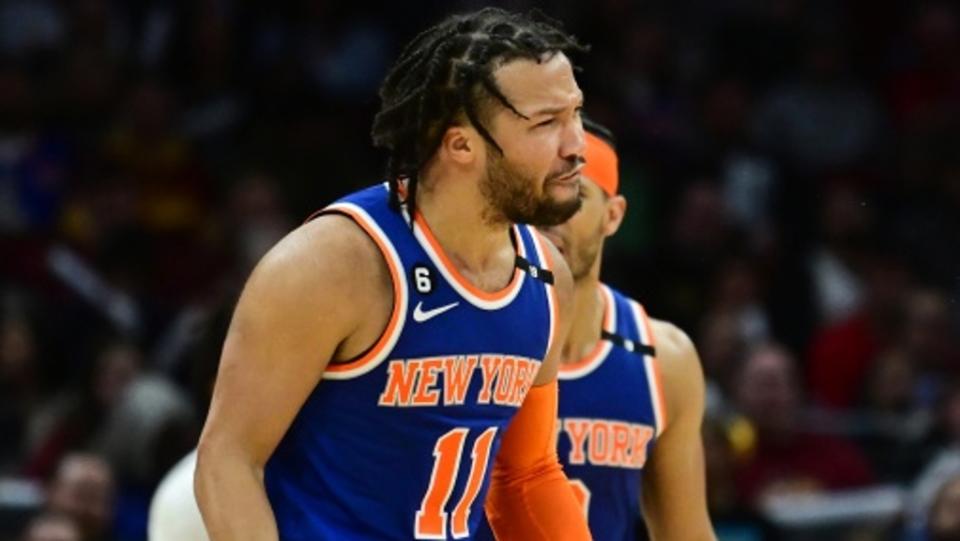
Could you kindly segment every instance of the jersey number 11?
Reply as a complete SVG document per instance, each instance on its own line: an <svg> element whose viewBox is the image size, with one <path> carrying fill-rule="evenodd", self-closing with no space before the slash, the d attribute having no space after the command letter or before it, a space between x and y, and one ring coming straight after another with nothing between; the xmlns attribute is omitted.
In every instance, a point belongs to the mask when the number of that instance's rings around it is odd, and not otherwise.
<svg viewBox="0 0 960 541"><path fill-rule="evenodd" d="M435 459L429 485L415 519L415 539L446 539L448 514L445 510L455 483L461 460L468 428L454 428L439 438L435 445L433 455ZM465 538L469 536L468 520L470 509L480 490L484 474L486 472L497 427L487 428L476 440L470 456L471 466L463 494L452 513L451 533L455 539Z"/></svg>

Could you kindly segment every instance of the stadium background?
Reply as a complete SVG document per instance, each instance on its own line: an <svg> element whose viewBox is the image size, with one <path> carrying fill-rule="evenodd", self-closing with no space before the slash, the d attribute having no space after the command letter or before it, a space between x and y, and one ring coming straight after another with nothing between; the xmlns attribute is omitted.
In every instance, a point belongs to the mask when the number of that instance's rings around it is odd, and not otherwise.
<svg viewBox="0 0 960 541"><path fill-rule="evenodd" d="M710 387L705 429L710 505L721 539L956 539L960 509L960 389L957 385L960 271L960 22L951 2L872 2L865 0L680 0L657 2L501 2L513 9L541 8L594 48L578 62L589 114L617 133L629 219L607 249L607 281L640 299L654 315L679 323L699 346ZM149 499L161 475L195 443L229 310L245 275L264 250L311 211L355 188L377 181L384 161L368 142L378 82L406 39L446 13L480 7L481 2L323 2L3 0L0 8L0 539L27 539L26 522L46 510L73 515L87 539L143 539Z"/></svg>

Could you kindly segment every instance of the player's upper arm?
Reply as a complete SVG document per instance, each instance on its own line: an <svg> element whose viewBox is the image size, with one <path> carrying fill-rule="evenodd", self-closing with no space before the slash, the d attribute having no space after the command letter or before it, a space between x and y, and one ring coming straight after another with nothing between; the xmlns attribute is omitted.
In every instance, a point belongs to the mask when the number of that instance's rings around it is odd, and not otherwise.
<svg viewBox="0 0 960 541"><path fill-rule="evenodd" d="M709 540L714 538L707 510L701 428L704 406L704 379L698 355L692 342L682 330L667 322L651 320L660 372L666 412L666 422L653 453L645 466L643 493L644 514L652 539Z"/></svg>
<svg viewBox="0 0 960 541"><path fill-rule="evenodd" d="M351 338L363 333L376 318L368 316L390 310L377 304L391 298L385 263L373 242L348 218L330 214L307 223L289 234L267 253L249 277L235 310L224 346L210 410L201 440L201 451L239 453L254 465L262 466L272 453L307 397L319 382L328 363Z"/></svg>
<svg viewBox="0 0 960 541"><path fill-rule="evenodd" d="M563 346L573 320L571 312L574 306L573 299L574 282L570 271L558 249L545 237L538 233L541 244L546 253L554 278L553 288L555 292L558 306L553 338L546 356L533 385L543 385L555 379L558 371Z"/></svg>

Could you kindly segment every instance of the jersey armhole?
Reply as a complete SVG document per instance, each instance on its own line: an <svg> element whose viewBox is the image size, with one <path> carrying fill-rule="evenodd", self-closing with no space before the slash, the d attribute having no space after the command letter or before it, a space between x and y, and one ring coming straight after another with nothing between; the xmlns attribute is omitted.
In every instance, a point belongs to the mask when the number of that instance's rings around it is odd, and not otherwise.
<svg viewBox="0 0 960 541"><path fill-rule="evenodd" d="M338 214L353 220L375 244L380 252L388 268L393 292L393 307L386 326L376 341L362 353L350 360L329 364L323 375L323 379L341 380L354 378L370 372L386 359L392 351L402 331L406 317L408 301L407 281L399 255L387 236L372 217L358 205L341 201L312 214L310 219L329 214Z"/></svg>
<svg viewBox="0 0 960 541"><path fill-rule="evenodd" d="M544 360L549 353L554 345L556 337L556 332L559 321L559 299L555 287L555 283L548 284L544 282L543 286L545 289L549 310L549 326L547 348L544 354ZM538 262L543 268L555 274L554 267L554 262L548 246L544 243L550 242L531 226L526 226L528 233L532 239Z"/></svg>
<svg viewBox="0 0 960 541"><path fill-rule="evenodd" d="M667 425L667 412L659 360L655 355L644 354L643 358L650 398L655 418L655 435L659 437ZM631 299L629 301L641 342L656 348L655 340L649 318L644 308L637 302Z"/></svg>

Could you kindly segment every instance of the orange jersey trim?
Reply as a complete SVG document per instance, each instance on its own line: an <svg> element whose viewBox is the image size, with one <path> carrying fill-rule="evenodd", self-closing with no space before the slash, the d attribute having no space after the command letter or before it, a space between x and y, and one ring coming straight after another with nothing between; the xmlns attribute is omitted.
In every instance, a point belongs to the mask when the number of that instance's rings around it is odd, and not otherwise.
<svg viewBox="0 0 960 541"><path fill-rule="evenodd" d="M440 244L437 240L422 214L415 212L414 219L425 240L429 245L439 262L444 268L449 276L462 288L483 301L494 302L502 300L513 294L520 285L522 274L520 269L515 268L510 282L503 288L495 292L488 292L478 288L464 277L460 273L450 260ZM519 247L523 241L518 234L515 239Z"/></svg>
<svg viewBox="0 0 960 541"><path fill-rule="evenodd" d="M556 331L559 324L559 299L554 284L545 285L551 312L551 318L549 330L548 348L545 354L545 358L553 346L556 338ZM545 244L550 242L534 228L530 227L536 248L540 259L540 263L549 271L553 272L554 266L553 258L548 246Z"/></svg>
<svg viewBox="0 0 960 541"><path fill-rule="evenodd" d="M665 400L664 388L658 359L652 356L647 356L648 360L648 380L652 371L652 386L656 396L653 399L659 414L657 420L657 437L661 434L667 423L667 410ZM631 301L639 325L641 325L649 345L656 348L656 340L645 309L638 303Z"/></svg>
<svg viewBox="0 0 960 541"><path fill-rule="evenodd" d="M328 365L325 374L332 379L343 379L364 373L366 370L356 373L364 368L372 368L386 357L396 340L402 327L402 319L405 315L406 295L406 286L404 276L395 253L383 234L370 218L344 204L335 204L322 211L326 213L342 213L351 218L375 243L383 256L389 271L393 288L393 308L386 327L375 344L359 358L346 363L332 363Z"/></svg>

